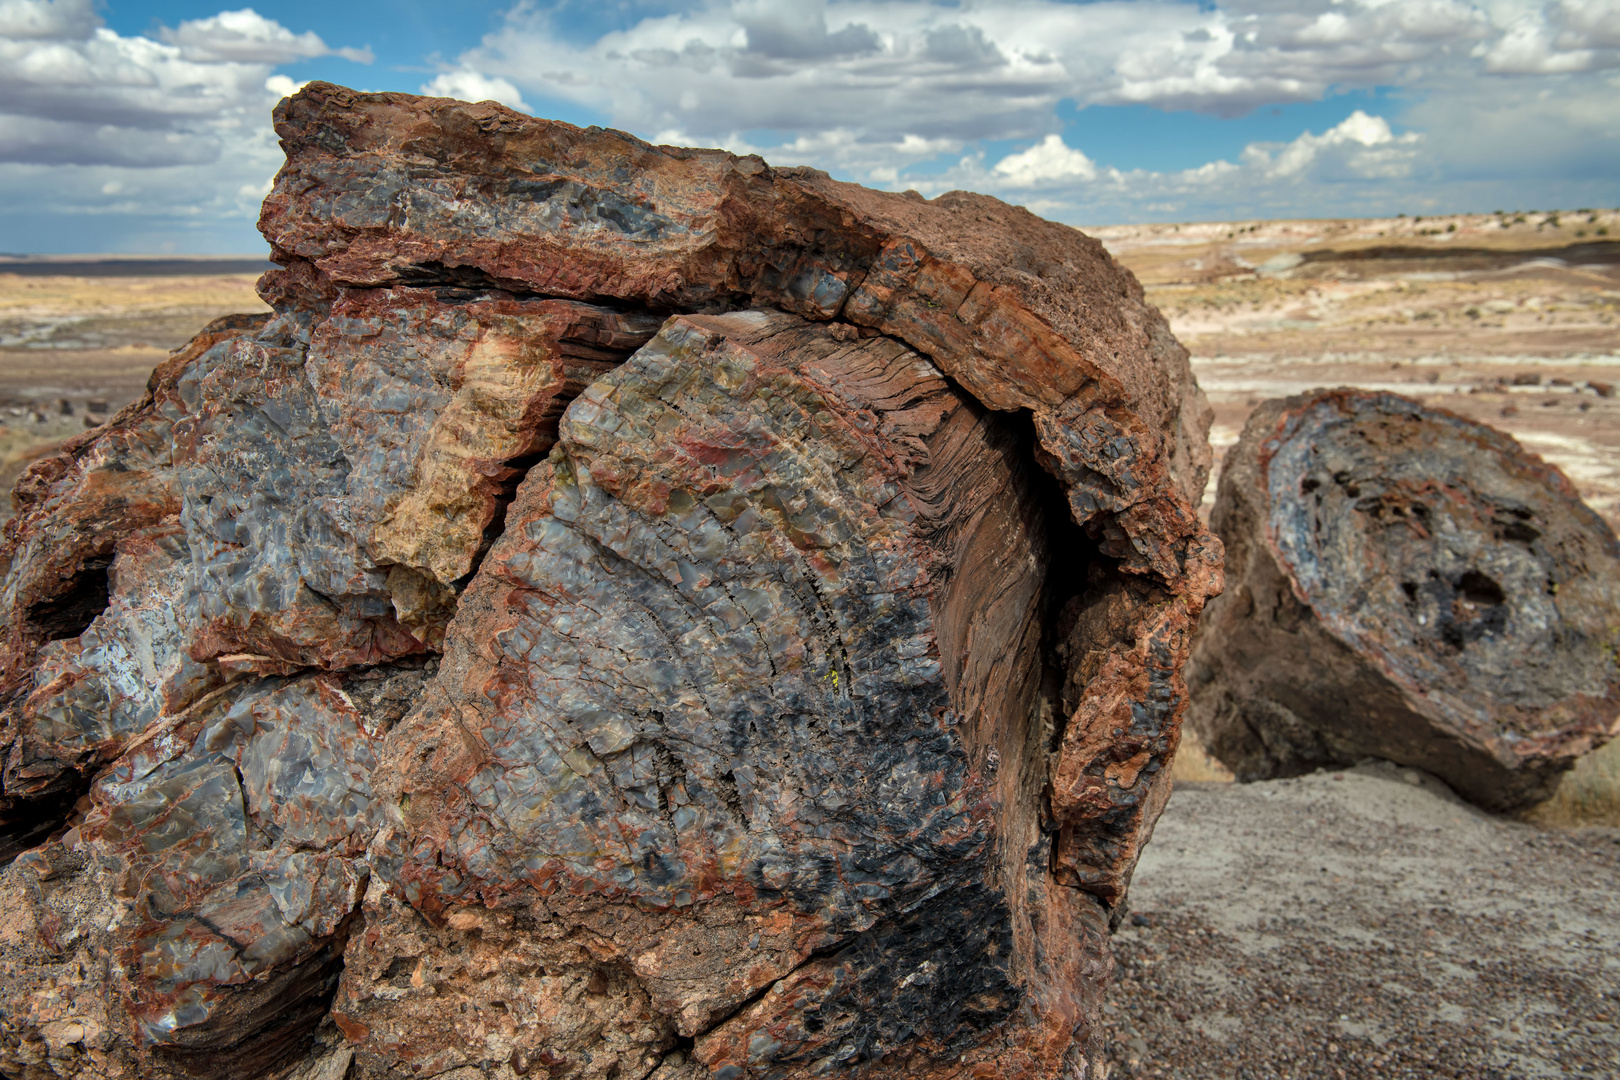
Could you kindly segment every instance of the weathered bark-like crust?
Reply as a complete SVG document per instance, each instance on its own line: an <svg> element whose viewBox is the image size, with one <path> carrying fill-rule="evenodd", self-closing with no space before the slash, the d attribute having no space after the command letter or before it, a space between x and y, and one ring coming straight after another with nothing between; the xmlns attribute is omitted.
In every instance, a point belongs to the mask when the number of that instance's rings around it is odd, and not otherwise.
<svg viewBox="0 0 1620 1080"><path fill-rule="evenodd" d="M33 914L0 944L0 1067L33 1076L277 1075L296 1067L312 1033L359 1077L424 1075L678 1078L1093 1075L1108 923L1170 787L1190 629L1220 582L1220 547L1191 511L1207 476L1209 410L1161 316L1094 240L979 195L892 196L718 152L666 148L479 105L311 85L276 110L287 161L260 221L282 267L260 281L272 318L215 325L158 370L145 400L25 475L5 538L2 841L20 855L0 876Z"/></svg>
<svg viewBox="0 0 1620 1080"><path fill-rule="evenodd" d="M1225 460L1212 523L1226 545L1236 582L1206 615L1190 671L1195 693L1189 720L1215 755L1245 780L1290 775L1376 756L1427 769L1484 807L1517 808L1549 796L1562 770L1615 733L1620 706L1620 544L1607 524L1579 500L1565 476L1494 429L1395 395L1335 389L1262 404Z"/></svg>

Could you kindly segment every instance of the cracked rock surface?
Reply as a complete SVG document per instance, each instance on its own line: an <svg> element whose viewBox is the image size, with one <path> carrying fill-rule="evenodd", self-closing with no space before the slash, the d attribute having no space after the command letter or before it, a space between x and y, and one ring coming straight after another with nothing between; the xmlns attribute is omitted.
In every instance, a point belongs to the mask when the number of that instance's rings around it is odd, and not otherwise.
<svg viewBox="0 0 1620 1080"><path fill-rule="evenodd" d="M1518 809L1550 796L1562 771L1616 732L1620 700L1620 542L1605 521L1581 502L1563 474L1492 428L1396 395L1340 389L1269 401L1256 410L1225 462L1211 523L1226 544L1233 572L1232 589L1209 608L1189 674L1195 692L1189 719L1210 751L1244 780L1288 776L1376 757L1428 770L1483 807Z"/></svg>
<svg viewBox="0 0 1620 1080"><path fill-rule="evenodd" d="M280 267L260 282L272 316L220 320L154 372L146 397L24 475L0 553L0 704L5 756L0 777L0 1072L21 1077L654 1078L1101 1076L1098 1009L1111 970L1106 931L1165 799L1186 691L1181 672L1195 619L1221 582L1221 548L1191 511L1207 477L1209 412L1181 349L1133 279L1087 237L979 195L893 196L723 153L669 148L477 105L311 84L276 110L287 161L260 219Z"/></svg>

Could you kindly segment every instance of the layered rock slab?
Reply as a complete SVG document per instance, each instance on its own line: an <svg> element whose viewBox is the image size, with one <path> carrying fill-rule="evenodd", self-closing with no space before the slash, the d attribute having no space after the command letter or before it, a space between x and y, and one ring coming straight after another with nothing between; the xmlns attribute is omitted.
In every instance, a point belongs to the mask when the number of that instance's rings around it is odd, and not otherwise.
<svg viewBox="0 0 1620 1080"><path fill-rule="evenodd" d="M362 1074L792 1076L816 1073L1045 1076L1094 1068L1091 1029L1108 967L1101 936L1167 792L1190 626L1219 582L1219 547L1190 512L1207 472L1207 410L1180 349L1133 279L1084 236L976 195L920 202L716 152L663 148L483 106L314 85L277 110L288 161L262 218L283 267L260 282L273 318L212 329L157 373L147 399L28 475L6 540L5 827L16 848L59 833L4 872L35 910L33 939L85 915L114 930L14 954L6 1065L49 1075L262 1074L281 1068L324 1014ZM95 1039L71 1040L61 992L75 970L98 971L72 998L97 1004ZM414 703L373 719L359 688L380 678ZM287 774L321 792L315 804L275 785Z"/></svg>
<svg viewBox="0 0 1620 1080"><path fill-rule="evenodd" d="M1564 768L1615 733L1620 709L1620 544L1607 524L1581 502L1565 476L1494 429L1395 395L1333 389L1262 404L1225 460L1212 521L1230 556L1234 585L1205 616L1190 674L1195 693L1189 719L1208 747L1243 780L1292 775L1374 756L1427 769L1482 806L1511 810L1549 796Z"/></svg>

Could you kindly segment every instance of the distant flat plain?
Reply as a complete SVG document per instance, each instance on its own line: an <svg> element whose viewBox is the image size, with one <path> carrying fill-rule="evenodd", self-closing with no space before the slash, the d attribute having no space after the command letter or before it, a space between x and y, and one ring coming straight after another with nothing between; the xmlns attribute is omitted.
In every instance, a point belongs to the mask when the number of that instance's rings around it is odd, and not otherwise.
<svg viewBox="0 0 1620 1080"><path fill-rule="evenodd" d="M1613 396L1620 379L1620 210L1409 218L1108 227L1092 231L1136 274L1193 355L1194 370L1217 411L1211 438L1218 455L1238 438L1249 411L1261 400L1324 386L1350 385L1391 390L1499 427L1566 472L1589 505L1620 526L1620 398ZM1215 495L1213 481L1205 493L1206 512Z"/></svg>
<svg viewBox="0 0 1620 1080"><path fill-rule="evenodd" d="M268 310L253 289L259 274L271 264L262 257L192 259L75 256L43 259L0 259L0 485L7 493L27 463L83 428L92 403L105 404L112 412L140 396L153 367L213 319L225 314ZM11 514L8 498L0 500L0 521Z"/></svg>

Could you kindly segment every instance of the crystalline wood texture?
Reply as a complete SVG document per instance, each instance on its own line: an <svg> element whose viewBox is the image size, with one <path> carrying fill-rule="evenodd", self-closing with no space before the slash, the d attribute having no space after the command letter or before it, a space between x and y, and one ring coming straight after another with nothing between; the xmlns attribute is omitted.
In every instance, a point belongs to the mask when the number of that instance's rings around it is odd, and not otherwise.
<svg viewBox="0 0 1620 1080"><path fill-rule="evenodd" d="M71 824L0 874L32 922L9 953L0 1066L68 1076L97 1054L109 1075L269 1075L321 1048L363 1077L1055 1077L1096 1072L1095 1021L1110 966L1105 931L1168 791L1192 623L1220 581L1220 548L1191 512L1207 474L1209 413L1182 351L1133 278L1085 236L979 195L893 196L719 152L672 149L479 105L311 85L276 111L288 159L260 221L282 267L260 284L276 313L269 323L216 328L156 373L148 399L28 474L8 540L5 831L16 850ZM60 932L72 911L92 914L83 933Z"/></svg>
<svg viewBox="0 0 1620 1080"><path fill-rule="evenodd" d="M1565 476L1499 431L1396 395L1334 389L1262 404L1225 460L1212 522L1225 543L1233 576L1231 590L1209 607L1189 674L1195 691L1190 721L1214 754L1244 779L1290 775L1376 756L1427 769L1482 806L1506 810L1546 798L1574 759L1608 739L1620 713L1620 544L1607 524L1580 501Z"/></svg>

